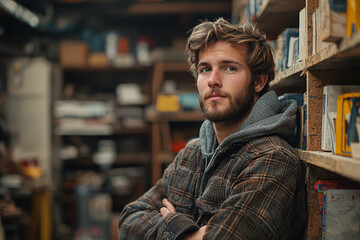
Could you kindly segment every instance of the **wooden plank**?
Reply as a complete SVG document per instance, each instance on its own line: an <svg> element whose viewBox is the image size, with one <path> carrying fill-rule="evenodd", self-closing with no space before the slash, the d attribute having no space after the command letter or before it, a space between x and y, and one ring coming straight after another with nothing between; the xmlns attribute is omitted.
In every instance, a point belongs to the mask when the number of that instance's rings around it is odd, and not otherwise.
<svg viewBox="0 0 360 240"><path fill-rule="evenodd" d="M179 71L184 72L189 71L190 66L189 65L187 62L165 62L164 65L164 71L167 72L177 72Z"/></svg>
<svg viewBox="0 0 360 240"><path fill-rule="evenodd" d="M156 99L160 91L164 76L164 63L162 62L156 62L154 66L152 81L152 103L154 104L156 103Z"/></svg>
<svg viewBox="0 0 360 240"><path fill-rule="evenodd" d="M306 83L307 89L307 150L312 151L321 149L321 137L322 117L322 113L323 91L323 80L322 76L323 72L319 71L320 72L312 71L308 71L307 74L307 85Z"/></svg>
<svg viewBox="0 0 360 240"><path fill-rule="evenodd" d="M277 73L276 74L275 79L271 82L271 86L274 85L280 84L283 82L288 80L289 79L294 79L292 78L300 79L304 77L303 70L304 72L305 62L303 61L290 66L287 70L286 68L283 72Z"/></svg>
<svg viewBox="0 0 360 240"><path fill-rule="evenodd" d="M299 151L299 157L304 161L310 164L320 167L329 171L334 172L340 175L351 179L356 181L360 181L360 160L354 159L353 158L336 155L328 152L312 151Z"/></svg>
<svg viewBox="0 0 360 240"><path fill-rule="evenodd" d="M160 112L149 110L148 110L146 114L146 120L149 121L154 122L163 121L184 122L204 121L204 118L199 110L192 111L170 112Z"/></svg>
<svg viewBox="0 0 360 240"><path fill-rule="evenodd" d="M305 239L314 240L321 240L322 238L322 212L321 214L322 209L321 209L319 204L318 195L314 187L316 182L318 178L317 175L313 169L312 165L307 165L306 168L306 175L305 182L306 180L307 202L308 219Z"/></svg>
<svg viewBox="0 0 360 240"><path fill-rule="evenodd" d="M152 142L151 140L152 148L152 185L155 185L158 179L159 180L161 178L162 174L162 170L161 159L158 158L159 153L161 152L161 148L160 129L158 122L153 122L152 125Z"/></svg>

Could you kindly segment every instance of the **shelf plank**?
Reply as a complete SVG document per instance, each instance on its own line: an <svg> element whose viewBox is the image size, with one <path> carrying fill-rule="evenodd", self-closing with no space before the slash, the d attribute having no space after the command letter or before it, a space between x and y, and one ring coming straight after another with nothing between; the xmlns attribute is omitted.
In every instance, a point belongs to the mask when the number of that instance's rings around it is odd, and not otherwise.
<svg viewBox="0 0 360 240"><path fill-rule="evenodd" d="M180 71L181 72L188 72L190 67L188 63L184 62L164 62L164 71L167 72L176 72Z"/></svg>
<svg viewBox="0 0 360 240"><path fill-rule="evenodd" d="M113 165L117 165L122 164L126 165L131 164L143 164L150 163L150 153L121 153L123 154L118 154L116 160L111 164ZM94 162L90 157L86 158L80 158L68 160L64 161L64 167L67 168L88 167L100 166Z"/></svg>
<svg viewBox="0 0 360 240"><path fill-rule="evenodd" d="M203 121L204 119L201 112L199 111L190 111L170 112L159 112L152 110L148 110L146 114L146 120L151 122L160 121L165 121L184 122L199 121Z"/></svg>
<svg viewBox="0 0 360 240"><path fill-rule="evenodd" d="M305 62L303 61L297 63L286 69L282 72L276 74L275 78L270 84L271 87L299 87L299 85L304 86L305 82L304 81L305 77L303 74L303 72L305 68Z"/></svg>
<svg viewBox="0 0 360 240"><path fill-rule="evenodd" d="M259 25L260 29L264 31L267 35L269 39L276 39L279 34L287 27L298 27L299 21L298 17L300 10L305 7L305 0L265 0L262 5L259 11L257 12L255 22Z"/></svg>
<svg viewBox="0 0 360 240"><path fill-rule="evenodd" d="M360 160L354 159L349 157L345 157L333 154L328 152L310 151L298 150L299 157L304 161L308 163L322 168L338 174L356 181L360 181Z"/></svg>
<svg viewBox="0 0 360 240"><path fill-rule="evenodd" d="M272 89L276 91L278 95L280 95L284 93L295 92L299 93L307 91L306 90L306 74L303 74L305 69L305 63L306 62L302 61L290 67L282 72L278 73L276 73L275 78L271 83L270 81L270 89Z"/></svg>
<svg viewBox="0 0 360 240"><path fill-rule="evenodd" d="M322 49L316 54L309 57L306 62L306 68L310 70L332 70L336 69L345 70L358 70L360 63L360 31L356 31L351 37L346 37L338 44L331 44Z"/></svg>

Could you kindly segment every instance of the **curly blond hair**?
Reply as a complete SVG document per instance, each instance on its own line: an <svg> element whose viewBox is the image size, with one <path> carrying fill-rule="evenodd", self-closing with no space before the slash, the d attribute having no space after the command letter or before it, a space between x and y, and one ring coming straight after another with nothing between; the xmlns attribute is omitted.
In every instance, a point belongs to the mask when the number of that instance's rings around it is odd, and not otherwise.
<svg viewBox="0 0 360 240"><path fill-rule="evenodd" d="M256 81L258 74L268 74L268 81L260 95L264 94L269 88L269 84L274 78L274 61L271 47L266 41L266 36L256 27L248 23L236 25L229 22L221 18L220 18L213 22L206 20L194 27L186 45L186 51L188 54L188 62L190 65L190 70L196 80L198 75L197 66L199 62L199 52L211 44L221 40L235 44L246 43L248 50L246 61L249 68L252 74L252 80Z"/></svg>

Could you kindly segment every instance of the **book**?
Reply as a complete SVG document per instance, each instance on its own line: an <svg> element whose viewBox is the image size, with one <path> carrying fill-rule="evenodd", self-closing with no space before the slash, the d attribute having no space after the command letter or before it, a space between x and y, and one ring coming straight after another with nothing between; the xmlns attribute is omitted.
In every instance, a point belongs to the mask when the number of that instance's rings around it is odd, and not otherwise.
<svg viewBox="0 0 360 240"><path fill-rule="evenodd" d="M321 38L323 41L332 42L336 42L340 40L346 36L346 21L347 16L346 9L346 1L342 0L320 0L320 7L319 5L320 10Z"/></svg>
<svg viewBox="0 0 360 240"><path fill-rule="evenodd" d="M287 65L288 61L289 51L290 41L291 37L299 37L299 34L298 29L294 28L286 28L282 33L282 57L279 64L279 71L281 72L288 68Z"/></svg>
<svg viewBox="0 0 360 240"><path fill-rule="evenodd" d="M346 3L347 4L346 7L346 36L351 36L353 32L360 30L360 0L347 0Z"/></svg>
<svg viewBox="0 0 360 240"><path fill-rule="evenodd" d="M307 44L305 43L307 43L306 38L307 40L306 33L306 16L306 8L303 8L299 13L299 62L304 61L306 55L307 47L306 49Z"/></svg>
<svg viewBox="0 0 360 240"><path fill-rule="evenodd" d="M322 123L321 147L321 149L325 151L330 151L335 152L335 147L336 137L335 133L337 106L337 97L345 93L348 93L360 91L360 85L327 85L323 87L323 100Z"/></svg>
<svg viewBox="0 0 360 240"><path fill-rule="evenodd" d="M358 210L360 206L360 187L359 183L346 180L341 181L337 180L318 180L315 185L315 188L318 194L318 201L322 216L321 220L322 230L322 239L333 240L340 240L360 239L360 214Z"/></svg>
<svg viewBox="0 0 360 240"><path fill-rule="evenodd" d="M288 59L287 64L287 68L291 67L292 65L296 64L297 60L298 52L298 46L299 48L298 42L299 38L297 37L290 37L289 44Z"/></svg>
<svg viewBox="0 0 360 240"><path fill-rule="evenodd" d="M336 131L336 154L351 157L351 148L350 144L351 134L357 129L350 128L351 118L351 112L355 110L353 110L353 104L358 109L360 105L360 92L354 93L347 93L340 95L337 99L337 108Z"/></svg>

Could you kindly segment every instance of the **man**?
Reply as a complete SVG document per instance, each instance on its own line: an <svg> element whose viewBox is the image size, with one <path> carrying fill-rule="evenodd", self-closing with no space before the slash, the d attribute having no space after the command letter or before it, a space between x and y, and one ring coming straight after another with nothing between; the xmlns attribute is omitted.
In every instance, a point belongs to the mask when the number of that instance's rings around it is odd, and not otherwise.
<svg viewBox="0 0 360 240"><path fill-rule="evenodd" d="M187 50L192 72L196 79L201 109L207 119L201 126L199 139L191 140L165 171L163 176L156 185L136 201L127 205L121 214L119 225L119 239L182 239L186 240L197 239L297 239L302 237L306 220L305 199L302 164L285 140L294 133L296 109L296 103L291 101L279 102L274 91L268 91L269 83L274 77L274 63L272 53L264 35L250 25L234 25L221 18L214 22L204 21L194 28L187 42Z"/></svg>

